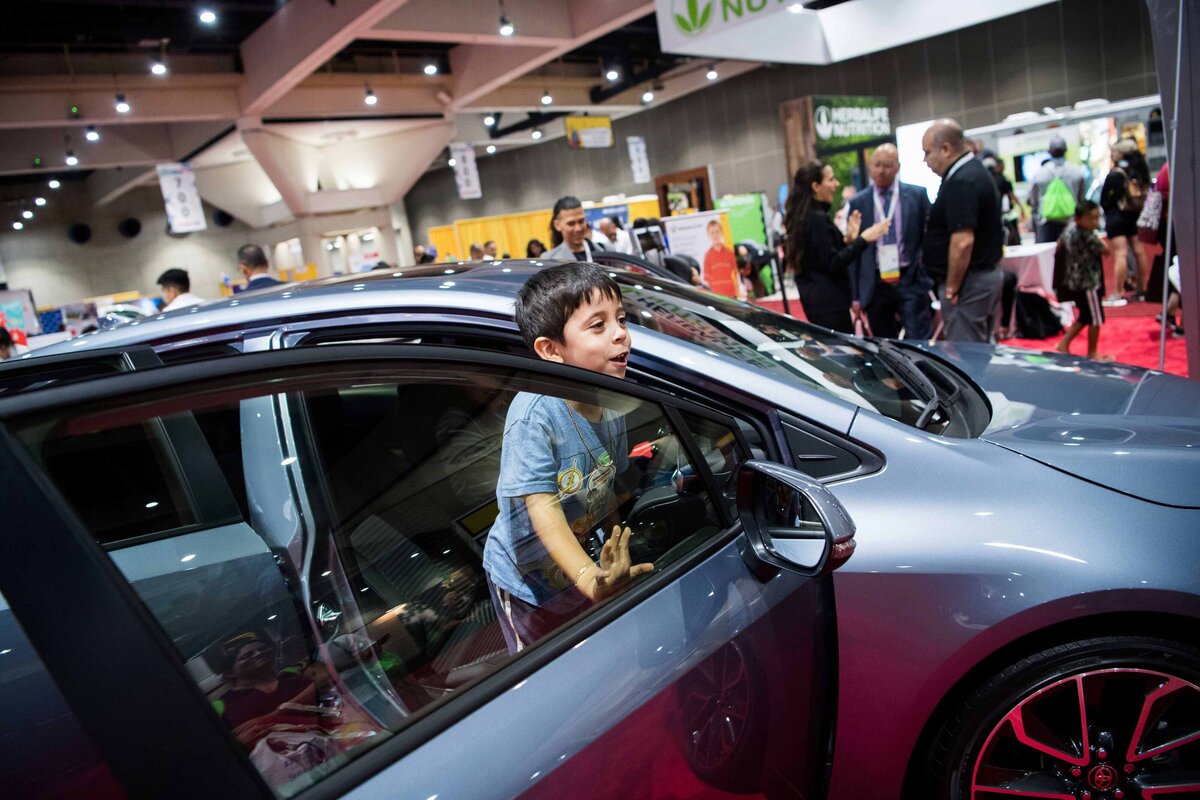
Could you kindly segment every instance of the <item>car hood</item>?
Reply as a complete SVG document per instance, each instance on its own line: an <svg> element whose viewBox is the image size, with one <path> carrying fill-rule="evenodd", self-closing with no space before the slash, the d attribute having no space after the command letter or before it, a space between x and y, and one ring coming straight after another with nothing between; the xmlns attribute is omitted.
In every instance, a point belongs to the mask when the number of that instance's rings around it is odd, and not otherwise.
<svg viewBox="0 0 1200 800"><path fill-rule="evenodd" d="M921 348L941 357L963 370L985 391L993 406L992 422L980 438L1066 472L1126 494L1169 506L1200 507L1200 384L1179 377L1124 364L1102 363L1079 357L999 346L957 343L941 343Z"/></svg>

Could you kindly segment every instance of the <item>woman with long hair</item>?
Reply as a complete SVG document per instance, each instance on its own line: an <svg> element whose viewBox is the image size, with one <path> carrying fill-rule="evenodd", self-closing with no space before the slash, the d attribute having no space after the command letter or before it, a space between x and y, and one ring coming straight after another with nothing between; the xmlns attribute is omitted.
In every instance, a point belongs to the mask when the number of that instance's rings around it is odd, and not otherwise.
<svg viewBox="0 0 1200 800"><path fill-rule="evenodd" d="M853 333L851 314L852 296L849 269L868 245L885 235L891 220L885 219L861 231L861 213L855 212L848 216L846 234L839 231L830 216L831 203L840 184L831 167L818 161L813 161L797 169L788 198L785 216L786 243L785 258L787 266L793 271L806 317L812 323L846 333Z"/></svg>
<svg viewBox="0 0 1200 800"><path fill-rule="evenodd" d="M1113 146L1111 153L1112 167L1102 187L1100 204L1104 211L1106 232L1113 258L1114 272L1114 285L1110 287L1105 305L1124 305L1126 301L1123 296L1128 275L1128 253L1131 246L1136 260L1139 294L1144 294L1149 275L1146 253L1137 235L1136 225L1150 182L1148 166L1135 141L1131 139L1122 139Z"/></svg>
<svg viewBox="0 0 1200 800"><path fill-rule="evenodd" d="M530 240L527 244L526 253L526 258L539 258L545 253L547 248L545 246L541 241L535 238Z"/></svg>

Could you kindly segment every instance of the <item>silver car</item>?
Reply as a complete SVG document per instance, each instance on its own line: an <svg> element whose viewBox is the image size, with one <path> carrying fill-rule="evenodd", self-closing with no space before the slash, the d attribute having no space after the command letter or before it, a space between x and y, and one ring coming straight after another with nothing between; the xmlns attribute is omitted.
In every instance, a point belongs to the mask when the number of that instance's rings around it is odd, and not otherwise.
<svg viewBox="0 0 1200 800"><path fill-rule="evenodd" d="M25 649L19 678L0 671L1 741L16 748L8 785L62 794L99 787L141 796L678 797L744 795L846 798L1200 798L1200 573L1190 540L1200 527L1200 386L1159 372L999 347L856 340L647 274L614 267L634 336L631 367L625 382L533 359L511 321L514 294L540 262L485 262L331 278L247 294L82 337L0 369L9 528L2 542L0 632ZM500 637L479 557L492 520L505 408L516 391L589 398L626 416L631 493L620 514L653 573L517 654Z"/></svg>

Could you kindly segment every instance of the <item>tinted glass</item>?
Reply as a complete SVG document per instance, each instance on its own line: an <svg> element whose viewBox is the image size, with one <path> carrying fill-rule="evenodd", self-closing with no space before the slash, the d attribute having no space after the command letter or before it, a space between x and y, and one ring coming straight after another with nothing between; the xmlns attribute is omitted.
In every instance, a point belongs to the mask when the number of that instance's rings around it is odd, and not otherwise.
<svg viewBox="0 0 1200 800"><path fill-rule="evenodd" d="M723 516L661 407L626 395L509 371L418 366L403 369L306 372L276 381L223 381L220 387L28 422L17 434L35 454L68 452L81 463L101 463L132 441L147 447L149 432L181 429L184 418L203 433L212 453L176 447L182 475L202 472L190 459L215 461L245 513L243 520L201 530L198 526L112 548L110 555L178 648L191 674L276 792L289 797L453 697L520 651L692 550L724 527ZM695 434L716 472L728 470L729 433L697 425ZM78 514L89 519L94 496L77 490L74 474L47 468ZM588 569L554 558L565 543ZM143 502L141 493L102 500L112 506ZM562 523L558 529L531 524L547 515ZM165 518L163 532L179 526Z"/></svg>
<svg viewBox="0 0 1200 800"><path fill-rule="evenodd" d="M783 371L791 379L799 379L810 386L887 416L911 423L917 421L925 403L881 360L860 343L789 317L671 282L656 284L641 282L621 273L613 273L621 285L628 320L771 372Z"/></svg>

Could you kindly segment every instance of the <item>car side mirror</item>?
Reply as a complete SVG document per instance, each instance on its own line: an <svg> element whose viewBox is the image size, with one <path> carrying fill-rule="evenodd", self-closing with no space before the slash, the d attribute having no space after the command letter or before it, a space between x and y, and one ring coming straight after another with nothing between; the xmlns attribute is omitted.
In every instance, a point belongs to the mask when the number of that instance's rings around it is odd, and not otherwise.
<svg viewBox="0 0 1200 800"><path fill-rule="evenodd" d="M807 575L827 574L849 560L855 546L855 525L843 506L823 484L796 470L773 462L750 460L741 464L737 476L737 504L739 516L749 541L751 552L745 553L759 577L768 578L781 568Z"/></svg>

